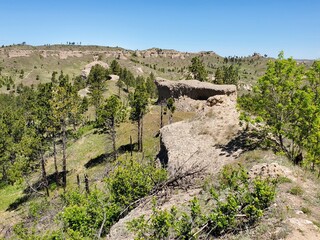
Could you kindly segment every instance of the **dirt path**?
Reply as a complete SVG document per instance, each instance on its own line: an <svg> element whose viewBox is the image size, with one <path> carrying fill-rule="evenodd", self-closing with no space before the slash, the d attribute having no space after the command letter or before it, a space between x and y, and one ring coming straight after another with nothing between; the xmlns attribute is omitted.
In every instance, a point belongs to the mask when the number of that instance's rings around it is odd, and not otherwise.
<svg viewBox="0 0 320 240"><path fill-rule="evenodd" d="M29 73L28 71L28 74L23 78L26 79L30 76L29 75L34 71L32 69Z"/></svg>

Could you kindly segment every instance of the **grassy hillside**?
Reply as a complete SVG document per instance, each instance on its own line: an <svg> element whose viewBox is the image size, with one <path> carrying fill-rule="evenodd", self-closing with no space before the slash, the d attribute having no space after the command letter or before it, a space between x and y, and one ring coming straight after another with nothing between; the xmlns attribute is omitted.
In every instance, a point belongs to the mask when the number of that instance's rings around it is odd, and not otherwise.
<svg viewBox="0 0 320 240"><path fill-rule="evenodd" d="M111 199L113 193L105 187L111 173L124 162L131 167L136 163L146 166L141 172L129 173L135 177L142 173L142 183L153 173L147 172L147 167L153 167L156 172L160 164L154 161L160 149L160 140L158 134L160 122L160 106L153 104L154 99L149 101L148 109L143 121L143 131L144 153L133 151L132 158L128 149L131 136L134 147L137 141L137 124L127 119L117 127L117 147L120 155L115 163L111 158L112 147L110 137L100 132L93 123L95 109L91 105L85 115L84 122L67 141L67 185L65 190L55 184L53 155L50 148L45 154L50 196L45 196L43 189L33 189L32 194L27 190L41 182L41 173L39 165L33 172L14 184L0 186L0 237L17 239L13 232L18 233L21 239L35 239L36 235L42 236L47 232L64 229L61 225L61 215L67 207L66 200L74 201L64 193L72 193L79 188L76 177L80 177L80 197L75 196L76 201L85 202L86 207L91 204L87 202L93 195L85 192L85 175L87 175L91 192L100 191L107 203L111 205L118 200ZM240 92L249 89L265 71L269 59L256 54L246 57L221 57L213 52L185 53L172 50L154 49L135 51L109 47L52 45L54 46L12 46L0 48L0 61L1 77L12 77L14 84L9 90L6 85L1 88L1 93L14 92L19 83L28 86L49 82L53 71L62 71L72 79L80 75L86 65L96 60L110 64L115 58L121 66L128 69L136 76L141 75L146 77L152 72L155 76L174 80L185 79L188 75L188 68L194 56L199 56L209 73L209 81L212 81L217 68L227 64L238 64L240 76L239 87ZM293 239L298 239L304 235L316 234L320 225L319 205L320 199L319 179L312 172L294 165L283 156L275 154L263 146L261 149L245 148L232 164L240 164L247 169L254 169L250 174L260 174L265 168L272 169L277 180L276 196L264 211L265 215L257 217L256 222L248 227L225 232L225 236L216 235L222 239L282 239L289 236ZM200 188L198 193L202 206L208 214L211 209L205 204L214 202L206 197L213 188L220 191L217 183L221 180L218 174L196 179L195 186L186 184L180 179L158 192L165 204L171 196L186 190L186 199L195 196L188 193L189 189ZM237 155L237 148L244 148L254 141L254 137L244 135L240 133L223 146L210 142L209 146L215 149L220 147L226 150L219 155ZM177 109L174 114L173 122L185 120L202 119L209 117L222 119L223 110L216 115L211 112L202 116L198 109L193 112ZM115 81L107 81L104 99L119 92ZM57 152L58 166L61 171L62 148L59 141ZM120 96L126 103L129 93L121 88ZM206 141L207 125L203 123L202 141ZM122 217L135 207L130 205L120 214ZM67 231L67 238L81 239L82 238ZM177 205L177 209L189 207L189 202ZM222 125L217 126L217 134L226 127ZM127 179L120 174L119 179L125 184ZM168 115L164 115L164 123L168 124ZM221 199L227 198L226 192L222 192ZM66 217L78 216L76 213ZM235 218L244 216L235 214ZM180 222L183 217L177 215ZM117 216L112 222L119 220ZM220 161L218 156L214 161ZM208 186L212 187L208 193ZM104 215L104 221L108 218Z"/></svg>
<svg viewBox="0 0 320 240"><path fill-rule="evenodd" d="M89 124L78 129L77 135L80 136L76 139L70 138L68 142L67 155L68 180L66 190L67 192L78 188L77 181L77 175L80 175L81 184L81 188L84 189L84 175L86 174L90 182L90 188L103 187L103 179L107 172L114 168L113 163L106 155L112 151L110 138L105 134L100 133ZM13 226L23 219L27 219L33 206L39 206L36 204L43 204L43 197L42 193L37 194L36 192L31 195L25 193L25 191L30 185L35 183L40 180L41 173L39 169L26 178L28 182L22 181L11 186L2 186L0 189L1 202L0 207L0 217L1 215L0 225L2 229L2 236L12 236ZM151 105L144 119L144 136L143 138L145 150L143 154L135 151L133 153L133 159L140 159L144 158L151 162L159 151L159 138L154 136L159 129L160 113L160 107L155 105ZM131 135L134 145L137 140L137 125L128 120L117 127L117 148L121 149L121 147L129 144ZM46 204L49 202L59 205L60 199L60 195L64 193L62 188L57 188L53 181L49 181L50 185L50 197L45 200ZM176 111L173 120L178 121L191 118L194 113ZM53 156L48 156L46 163L47 175L52 177L54 173ZM118 91L114 82L108 82L108 89L107 96ZM130 158L130 153L119 150L119 161ZM61 148L58 146L58 151L57 158L59 162L59 169L61 168L60 164L62 156ZM47 214L53 217L56 212L51 209ZM169 122L166 116L164 123ZM125 92L120 93L125 96ZM93 113L89 112L89 116Z"/></svg>
<svg viewBox="0 0 320 240"><path fill-rule="evenodd" d="M59 72L62 71L67 74L72 78L79 75L86 65L96 59L98 59L110 64L112 60L117 59L121 66L127 68L136 76L141 75L146 76L153 72L155 76L163 77L168 79L177 80L186 78L188 74L188 67L191 63L192 57L199 56L204 62L209 73L209 80L213 79L216 68L225 64L232 64L237 62L231 60L230 56L228 62L222 57L212 52L190 53L179 52L172 50L152 49L140 51L125 50L120 48L114 48L94 46L76 46L55 45L51 46L41 46L37 47L29 46L13 46L0 48L0 61L1 75L6 76L12 76L16 86L21 83L28 86L50 81L52 72L55 71ZM263 74L266 68L266 64L269 59L258 55L235 58L238 62L240 69L240 84L250 84ZM7 91L4 86L1 91ZM20 74L23 70L23 75Z"/></svg>

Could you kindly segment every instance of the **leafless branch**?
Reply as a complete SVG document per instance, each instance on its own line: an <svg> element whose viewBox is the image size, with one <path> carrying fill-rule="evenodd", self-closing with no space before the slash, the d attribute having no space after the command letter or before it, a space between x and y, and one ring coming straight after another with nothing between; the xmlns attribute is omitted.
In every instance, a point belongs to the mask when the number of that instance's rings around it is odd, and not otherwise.
<svg viewBox="0 0 320 240"><path fill-rule="evenodd" d="M27 183L29 190L30 188L33 192L38 194L42 196L46 196L46 195L36 190L32 185L33 184L30 184L27 177L25 177L25 182ZM41 185L42 184L38 185L41 186Z"/></svg>
<svg viewBox="0 0 320 240"><path fill-rule="evenodd" d="M99 240L101 237L101 236L103 229L104 226L106 221L106 213L104 210L103 217L103 221L100 227L98 234L97 238L98 237Z"/></svg>

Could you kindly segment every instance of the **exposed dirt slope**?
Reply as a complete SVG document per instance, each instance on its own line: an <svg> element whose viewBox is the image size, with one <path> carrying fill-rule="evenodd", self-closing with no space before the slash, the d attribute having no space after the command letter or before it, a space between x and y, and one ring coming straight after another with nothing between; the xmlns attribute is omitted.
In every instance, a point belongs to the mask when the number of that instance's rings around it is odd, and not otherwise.
<svg viewBox="0 0 320 240"><path fill-rule="evenodd" d="M180 122L169 125L161 129L161 138L163 149L168 154L168 170L170 174L174 174L178 168L184 168L186 171L195 166L200 166L205 167L207 173L215 173L225 164L232 161L237 154L231 155L227 154L220 146L225 144L239 131L238 117L238 113L235 106L236 104L235 100L231 99L227 96L223 96L223 102L210 107L207 103L202 101L197 104L201 104L197 118L189 121Z"/></svg>
<svg viewBox="0 0 320 240"><path fill-rule="evenodd" d="M175 123L168 125L161 129L162 150L160 153L161 160L167 158L168 171L171 177L175 174L196 169L203 169L202 175L197 177L203 178L206 175L218 173L222 166L235 160L240 150L232 155L228 154L224 149L220 147L233 137L239 131L238 116L235 99L231 99L227 96L223 96L224 101L219 104L212 106L208 106L206 101L196 101L186 98L180 99L180 106L187 105L196 105L191 107L197 108L198 103L202 105L198 112L198 116L194 119ZM191 179L187 189L177 189L165 193L165 196L158 197L158 203L162 209L167 209L174 205L180 205L187 204L192 198L200 193L201 189L199 185L197 179ZM112 227L107 239L133 239L133 236L126 229L126 223L134 218L143 215L149 216L152 211L151 197L148 197L136 208Z"/></svg>

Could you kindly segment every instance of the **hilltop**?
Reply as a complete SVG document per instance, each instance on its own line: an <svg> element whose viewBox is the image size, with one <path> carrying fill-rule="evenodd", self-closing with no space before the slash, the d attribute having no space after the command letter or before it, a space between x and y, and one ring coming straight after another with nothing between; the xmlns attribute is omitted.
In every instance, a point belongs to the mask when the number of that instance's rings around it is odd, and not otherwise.
<svg viewBox="0 0 320 240"><path fill-rule="evenodd" d="M187 70L193 57L198 56L202 59L209 73L209 81L213 80L216 69L221 66L226 65L235 64L239 66L239 73L240 77L239 86L245 89L250 89L250 87L263 73L266 68L266 63L270 59L255 53L251 56L236 56L222 57L212 51L193 53L184 52L155 48L144 50L129 50L117 47L88 46L72 45L59 45L41 46L15 45L0 48L0 62L1 74L4 76L11 76L16 86L21 83L29 86L50 81L52 72L55 71L59 72L62 71L71 77L75 77L81 74L86 65L94 61L98 60L109 64L115 58L122 67L126 67L129 70L136 76L140 75L147 76L152 72L155 76L173 80L185 79L188 74Z"/></svg>

